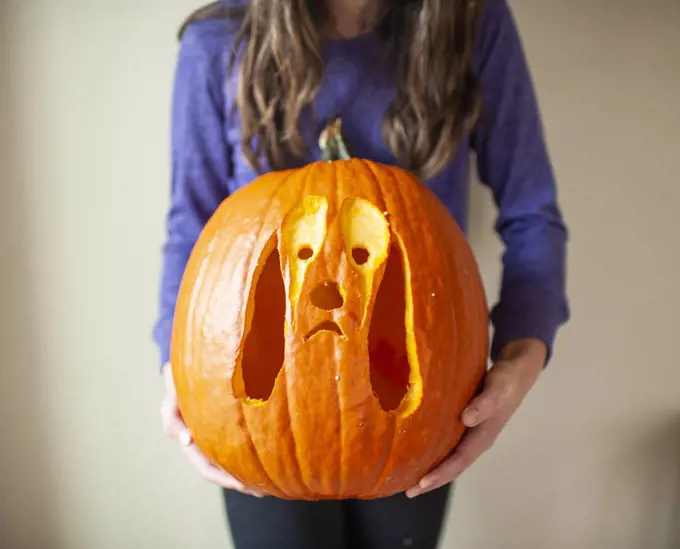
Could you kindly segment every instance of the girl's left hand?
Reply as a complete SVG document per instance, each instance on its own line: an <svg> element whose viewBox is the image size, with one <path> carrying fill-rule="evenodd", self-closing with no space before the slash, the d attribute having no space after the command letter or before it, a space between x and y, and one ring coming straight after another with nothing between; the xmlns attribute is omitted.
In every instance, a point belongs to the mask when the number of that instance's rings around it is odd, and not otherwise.
<svg viewBox="0 0 680 549"><path fill-rule="evenodd" d="M407 497L412 498L438 488L455 480L476 461L479 456L491 447L505 425L518 408L542 371L545 364L547 349L543 342L533 339L512 341L503 348L495 365L490 369L485 378L483 391L474 398L462 414L462 421L469 429L452 454L437 467L406 492Z"/></svg>

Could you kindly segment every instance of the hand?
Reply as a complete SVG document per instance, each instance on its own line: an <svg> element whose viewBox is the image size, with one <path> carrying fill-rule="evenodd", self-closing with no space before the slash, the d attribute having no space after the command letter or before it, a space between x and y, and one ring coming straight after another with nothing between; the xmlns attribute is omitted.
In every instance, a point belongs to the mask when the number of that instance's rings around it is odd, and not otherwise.
<svg viewBox="0 0 680 549"><path fill-rule="evenodd" d="M262 493L247 487L227 473L210 462L198 449L194 443L190 433L183 421L178 406L175 386L170 363L163 366L163 376L166 388L166 394L161 406L161 416L165 433L180 442L182 448L192 464L205 479L224 488L234 490L257 497L264 497Z"/></svg>
<svg viewBox="0 0 680 549"><path fill-rule="evenodd" d="M462 420L465 426L469 428L460 443L448 458L405 493L411 498L438 488L453 481L474 463L480 455L490 448L508 421L518 408L542 371L545 364L547 349L544 343L534 339L512 341L502 349L499 359L486 376L482 393L474 398L462 414Z"/></svg>

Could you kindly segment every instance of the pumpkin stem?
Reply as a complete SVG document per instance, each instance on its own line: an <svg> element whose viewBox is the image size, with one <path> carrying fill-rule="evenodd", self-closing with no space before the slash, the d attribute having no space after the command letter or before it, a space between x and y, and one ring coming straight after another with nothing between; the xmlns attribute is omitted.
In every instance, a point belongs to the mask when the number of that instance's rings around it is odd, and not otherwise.
<svg viewBox="0 0 680 549"><path fill-rule="evenodd" d="M321 133L319 139L319 146L321 150L321 157L322 161L327 162L342 160L351 160L351 155L347 146L342 136L341 130L342 122L340 118L335 117L330 119Z"/></svg>

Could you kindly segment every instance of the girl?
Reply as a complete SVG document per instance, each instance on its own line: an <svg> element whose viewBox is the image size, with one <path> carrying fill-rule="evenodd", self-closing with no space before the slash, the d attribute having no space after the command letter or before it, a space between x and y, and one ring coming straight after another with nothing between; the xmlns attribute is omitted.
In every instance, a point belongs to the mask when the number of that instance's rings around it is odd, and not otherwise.
<svg viewBox="0 0 680 549"><path fill-rule="evenodd" d="M161 410L166 432L179 440L189 459L205 478L223 487L232 535L237 549L388 548L403 546L434 548L439 539L451 482L488 449L537 379L551 353L556 331L569 318L565 287L566 230L556 199L556 187L544 140L536 100L518 32L506 0L233 0L212 4L193 15L183 28L174 88L172 130L172 189L162 278L160 315L154 331L164 365L168 362L171 327L178 286L193 245L201 229L221 201L262 172L295 166L318 158L317 137L328 117L341 116L344 133L356 156L405 167L424 179L465 231L469 153L474 150L481 180L492 189L499 211L497 229L506 246L501 296L490 316L495 327L490 356L494 362L481 391L461 417L469 429L461 444L447 460L404 494L379 500L306 503L265 498L209 463L196 449L177 409L170 366L163 366L168 391Z"/></svg>

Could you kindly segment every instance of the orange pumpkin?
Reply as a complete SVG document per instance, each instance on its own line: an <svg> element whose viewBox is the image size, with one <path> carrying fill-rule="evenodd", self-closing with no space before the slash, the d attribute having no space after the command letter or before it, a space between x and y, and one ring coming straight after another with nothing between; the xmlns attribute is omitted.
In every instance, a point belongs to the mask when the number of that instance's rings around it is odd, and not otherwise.
<svg viewBox="0 0 680 549"><path fill-rule="evenodd" d="M461 230L431 191L411 174L399 168L348 157L336 122L328 126L321 141L325 159L302 168L263 175L225 200L206 225L193 250L178 295L172 345L172 365L180 410L198 448L212 461L249 486L280 498L309 500L382 497L406 490L452 451L465 431L459 415L477 390L485 373L488 344L488 314L482 285L475 260Z"/></svg>

